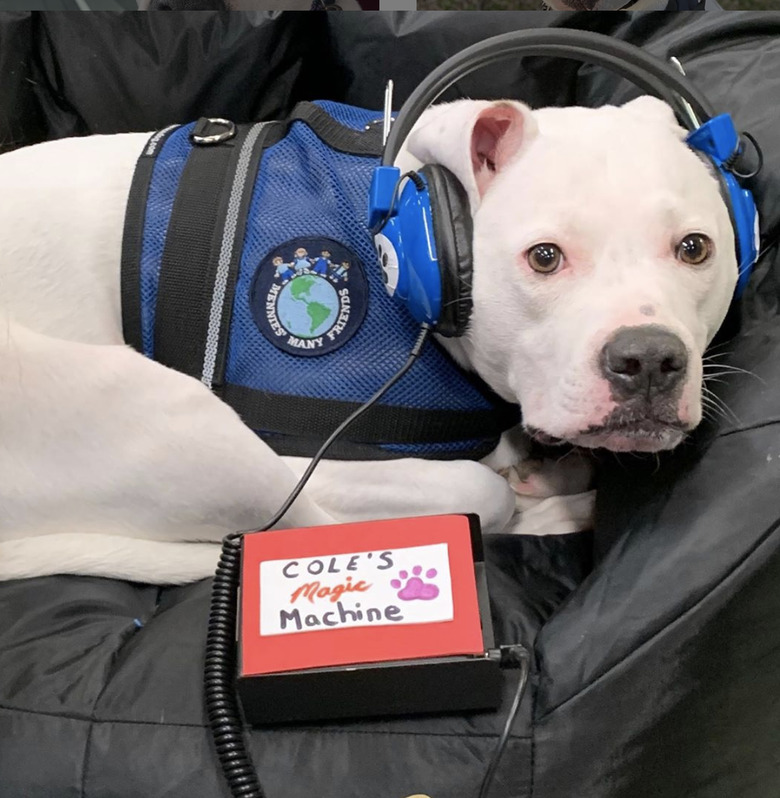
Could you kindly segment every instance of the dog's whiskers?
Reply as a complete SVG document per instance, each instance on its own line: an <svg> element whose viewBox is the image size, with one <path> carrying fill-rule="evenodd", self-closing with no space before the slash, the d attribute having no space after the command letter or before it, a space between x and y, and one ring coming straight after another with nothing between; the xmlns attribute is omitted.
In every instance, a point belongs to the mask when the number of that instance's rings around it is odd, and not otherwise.
<svg viewBox="0 0 780 798"><path fill-rule="evenodd" d="M725 416L722 410L704 401L704 397L703 396L702 409L702 417L713 422L717 422L719 418L723 418L726 421Z"/></svg>
<svg viewBox="0 0 780 798"><path fill-rule="evenodd" d="M737 373L744 373L753 376L757 376L754 372L738 367L723 363L712 362L703 364L703 369L708 369L719 368Z"/></svg>
<svg viewBox="0 0 780 798"><path fill-rule="evenodd" d="M723 414L724 420L728 418L726 414L730 414L733 419L738 425L742 424L741 420L738 417L725 401L719 397L705 385L703 385L702 400L703 404L708 402L710 407L717 410Z"/></svg>
<svg viewBox="0 0 780 798"><path fill-rule="evenodd" d="M705 382L713 377L718 377L739 374L744 374L752 377L759 381L764 387L768 387L768 383L760 376L749 370L729 364L717 362L703 362L702 365L704 378Z"/></svg>
<svg viewBox="0 0 780 798"><path fill-rule="evenodd" d="M730 339L719 344L708 346L706 350L708 352L716 352L724 347L729 345L733 343ZM733 352L728 352L727 354L733 354Z"/></svg>

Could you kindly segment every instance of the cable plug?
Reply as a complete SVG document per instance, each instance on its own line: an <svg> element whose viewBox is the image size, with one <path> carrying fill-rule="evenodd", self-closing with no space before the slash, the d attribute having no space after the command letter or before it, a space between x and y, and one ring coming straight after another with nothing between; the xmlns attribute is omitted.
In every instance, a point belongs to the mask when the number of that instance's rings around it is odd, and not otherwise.
<svg viewBox="0 0 780 798"><path fill-rule="evenodd" d="M526 647L519 643L514 644L499 646L499 661L500 667L504 668L515 669L530 666L530 653Z"/></svg>
<svg viewBox="0 0 780 798"><path fill-rule="evenodd" d="M492 660L497 662L501 668L514 669L525 667L530 667L530 653L524 645L519 643L502 645L497 648L492 648L487 651L487 657Z"/></svg>

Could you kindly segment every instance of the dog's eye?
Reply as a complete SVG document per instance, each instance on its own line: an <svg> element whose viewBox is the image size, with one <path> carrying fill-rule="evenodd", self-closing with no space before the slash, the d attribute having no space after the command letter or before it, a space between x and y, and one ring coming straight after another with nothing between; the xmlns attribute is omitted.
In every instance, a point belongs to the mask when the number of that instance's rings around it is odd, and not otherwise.
<svg viewBox="0 0 780 798"><path fill-rule="evenodd" d="M696 233L687 236L679 243L677 250L677 257L686 264L693 265L699 265L705 261L710 255L712 251L712 242L708 237L702 234Z"/></svg>
<svg viewBox="0 0 780 798"><path fill-rule="evenodd" d="M563 260L563 253L557 245L550 243L540 243L529 249L526 255L529 264L534 271L545 274L551 273L557 270Z"/></svg>

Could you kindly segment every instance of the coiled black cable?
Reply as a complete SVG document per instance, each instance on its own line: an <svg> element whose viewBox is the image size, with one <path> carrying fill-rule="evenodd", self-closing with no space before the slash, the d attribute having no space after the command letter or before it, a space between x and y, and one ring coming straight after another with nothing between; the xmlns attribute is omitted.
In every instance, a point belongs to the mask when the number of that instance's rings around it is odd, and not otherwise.
<svg viewBox="0 0 780 798"><path fill-rule="evenodd" d="M246 747L243 731L243 724L235 691L237 595L240 578L240 560L242 531L229 534L223 539L221 553L212 588L205 652L204 681L205 703L213 742L223 773L234 798L266 798ZM418 357L431 330L429 324L424 324L405 364L367 401L342 422L319 449L293 490L279 509L260 529L247 531L265 531L276 525L287 512L304 487L316 467L333 442L360 416L381 398L406 374Z"/></svg>
<svg viewBox="0 0 780 798"><path fill-rule="evenodd" d="M241 538L228 536L223 540L221 553L212 588L207 635L204 674L205 702L215 749L224 775L234 798L266 798L245 745L241 717L235 692L234 677L236 664L235 641L237 611L236 600L239 581Z"/></svg>

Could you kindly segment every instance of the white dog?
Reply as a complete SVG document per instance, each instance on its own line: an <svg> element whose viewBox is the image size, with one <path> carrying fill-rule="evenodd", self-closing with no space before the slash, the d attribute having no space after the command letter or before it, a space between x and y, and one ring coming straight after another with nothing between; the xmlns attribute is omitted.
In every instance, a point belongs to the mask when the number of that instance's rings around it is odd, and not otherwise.
<svg viewBox="0 0 780 798"><path fill-rule="evenodd" d="M646 97L620 107L531 110L519 103L464 101L432 108L419 120L398 162L405 170L420 162L440 162L456 174L467 190L474 218L473 314L466 337L442 341L456 361L478 373L502 398L521 403L525 428L542 441L650 452L674 447L701 421L702 353L724 318L737 278L733 231L715 179L700 158L689 149L669 107ZM227 532L261 526L291 490L306 461L279 457L198 381L151 361L123 345L120 312L120 251L124 211L136 159L148 134L130 134L55 141L19 150L0 158L0 579L70 572L162 583L187 582L213 573L219 541ZM449 512L478 512L486 532L507 530L521 494L520 532L567 532L586 526L592 501L582 461L564 457L559 473L548 463L523 463L529 440L513 431L484 463L411 460L354 463L325 461L281 524L292 526ZM546 497L555 492L575 494L563 505Z"/></svg>

